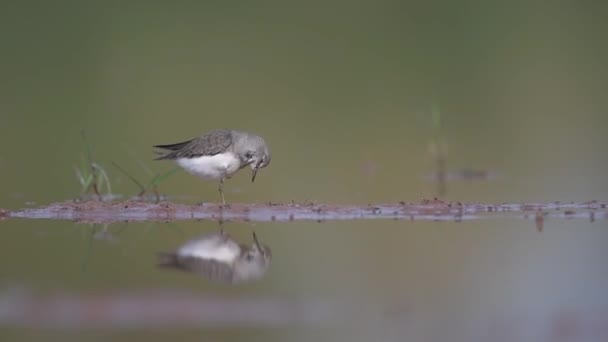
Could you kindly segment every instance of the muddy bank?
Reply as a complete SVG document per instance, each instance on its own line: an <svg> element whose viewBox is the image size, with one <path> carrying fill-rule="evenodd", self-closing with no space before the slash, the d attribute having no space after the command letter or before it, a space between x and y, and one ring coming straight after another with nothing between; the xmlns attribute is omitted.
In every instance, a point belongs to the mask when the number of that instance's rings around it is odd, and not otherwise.
<svg viewBox="0 0 608 342"><path fill-rule="evenodd" d="M169 221L180 220L249 221L294 221L311 220L316 221L339 220L391 219L400 220L455 221L494 218L515 218L535 220L537 225L546 218L601 220L608 218L607 203L592 201L581 203L552 203L492 204L449 202L434 199L413 203L402 202L389 204L359 205L344 205L311 203L274 203L246 204L238 203L227 205L205 203L193 205L181 204L170 202L150 203L132 200L109 202L93 201L78 203L71 201L54 203L43 207L10 211L0 210L0 217L35 219L56 219L95 223L107 223L125 221Z"/></svg>

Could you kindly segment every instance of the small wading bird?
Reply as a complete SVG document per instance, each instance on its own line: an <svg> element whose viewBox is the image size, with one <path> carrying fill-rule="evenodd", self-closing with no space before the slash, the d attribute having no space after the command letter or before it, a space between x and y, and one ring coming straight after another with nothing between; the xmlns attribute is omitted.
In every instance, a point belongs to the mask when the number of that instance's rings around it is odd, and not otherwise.
<svg viewBox="0 0 608 342"><path fill-rule="evenodd" d="M182 270L201 275L213 281L234 284L259 279L264 275L269 267L272 256L269 246L260 244L254 231L253 236L253 244L249 246L239 243L222 230L216 233L211 233L187 242L174 252L168 253L159 253L159 261L158 266Z"/></svg>
<svg viewBox="0 0 608 342"><path fill-rule="evenodd" d="M163 145L157 145L153 147L169 151L155 160L173 160L181 167L191 174L206 179L220 180L218 189L223 204L226 204L223 192L224 180L229 178L240 169L250 165L252 172L252 182L254 182L259 169L268 166L271 160L271 156L268 146L263 138L250 133L228 129L218 129L196 138L178 143Z"/></svg>

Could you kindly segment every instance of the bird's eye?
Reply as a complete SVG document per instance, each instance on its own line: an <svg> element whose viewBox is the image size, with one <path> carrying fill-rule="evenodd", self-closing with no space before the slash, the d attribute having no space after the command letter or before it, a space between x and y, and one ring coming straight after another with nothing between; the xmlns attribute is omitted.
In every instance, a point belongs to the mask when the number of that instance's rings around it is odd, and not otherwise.
<svg viewBox="0 0 608 342"><path fill-rule="evenodd" d="M254 254L248 253L246 256L247 261L249 261L253 260L254 256L252 255Z"/></svg>
<svg viewBox="0 0 608 342"><path fill-rule="evenodd" d="M253 157L253 152L246 152L245 157L248 159L252 159Z"/></svg>

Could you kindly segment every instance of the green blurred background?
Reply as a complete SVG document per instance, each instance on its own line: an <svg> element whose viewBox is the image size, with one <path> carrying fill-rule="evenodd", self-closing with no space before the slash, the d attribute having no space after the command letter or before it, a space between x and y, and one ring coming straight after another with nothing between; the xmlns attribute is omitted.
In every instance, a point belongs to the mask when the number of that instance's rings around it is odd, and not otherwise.
<svg viewBox="0 0 608 342"><path fill-rule="evenodd" d="M432 104L441 108L441 138L448 146L448 168L470 168L495 171L497 180L449 184L447 200L484 202L575 201L606 199L608 154L608 55L606 9L601 2L545 1L291 2L6 1L0 5L0 174L3 178L0 207L12 209L75 198L80 189L73 170L85 151L79 131L85 130L96 161L108 169L115 193L134 195L138 189L110 164L114 160L143 181L150 178L137 162L142 161L155 172L168 171L172 164L153 161L152 145L185 140L215 128L234 128L259 133L270 145L274 159L252 185L244 172L226 183L226 198L233 202L277 202L366 203L412 201L435 196L435 184L422 178L434 169L429 146L435 136L430 111ZM443 223L371 222L260 224L253 227L273 248L275 259L271 274L260 283L234 289L213 287L196 278L159 272L154 266L154 252L176 246L186 239L217 228L217 224L201 222L170 225L134 224L120 234L118 245L98 242L84 272L81 267L89 252L89 227L70 223L14 220L0 223L4 233L0 250L1 280L44 291L90 292L157 288L182 289L233 296L351 296L367 303L399 298L407 302L409 328L380 336L377 324L361 325L368 334L327 331L335 339L397 340L401 337L437 340L476 340L477 318L503 309L516 316L534 306L541 322L549 322L563 303L587 310L593 305L608 311L606 299L598 299L608 285L605 223L549 222L544 233L538 236L530 222L500 221L455 224ZM163 194L191 197L186 202L217 201L216 185L179 172L161 185ZM178 336L229 338L233 340L308 340L310 332L244 330L248 334L212 331L172 332ZM248 238L252 227L229 223L228 229L241 239ZM11 338L39 337L35 331L8 330ZM530 336L545 336L542 324ZM68 334L59 339L92 337Z"/></svg>

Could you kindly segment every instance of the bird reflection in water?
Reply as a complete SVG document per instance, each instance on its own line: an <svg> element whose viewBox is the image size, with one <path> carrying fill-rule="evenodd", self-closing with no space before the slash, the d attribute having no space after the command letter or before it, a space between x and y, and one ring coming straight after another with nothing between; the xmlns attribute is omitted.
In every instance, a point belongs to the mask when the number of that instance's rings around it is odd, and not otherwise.
<svg viewBox="0 0 608 342"><path fill-rule="evenodd" d="M187 242L173 252L163 252L159 253L158 267L177 269L200 275L214 282L235 284L260 279L265 275L269 267L272 256L270 248L260 243L254 231L253 234L253 243L249 245L240 244L224 231L207 234Z"/></svg>

